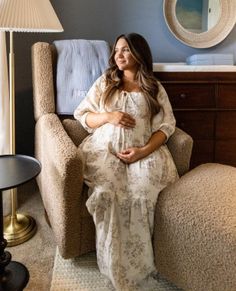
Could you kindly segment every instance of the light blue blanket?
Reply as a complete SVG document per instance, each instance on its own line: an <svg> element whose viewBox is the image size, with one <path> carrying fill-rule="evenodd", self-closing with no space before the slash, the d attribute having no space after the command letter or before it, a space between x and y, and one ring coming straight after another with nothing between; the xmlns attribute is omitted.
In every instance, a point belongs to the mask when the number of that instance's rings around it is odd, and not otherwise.
<svg viewBox="0 0 236 291"><path fill-rule="evenodd" d="M197 54L187 57L186 62L189 65L234 65L234 58L233 54Z"/></svg>
<svg viewBox="0 0 236 291"><path fill-rule="evenodd" d="M110 48L107 42L100 40L92 40L76 39L74 40L63 40L55 41L54 44L57 50L58 56L57 64L56 85L57 94L56 95L56 110L58 114L67 114L72 115L75 109L84 97L86 96L87 92L93 83L105 70L108 66L108 61L110 54Z"/></svg>

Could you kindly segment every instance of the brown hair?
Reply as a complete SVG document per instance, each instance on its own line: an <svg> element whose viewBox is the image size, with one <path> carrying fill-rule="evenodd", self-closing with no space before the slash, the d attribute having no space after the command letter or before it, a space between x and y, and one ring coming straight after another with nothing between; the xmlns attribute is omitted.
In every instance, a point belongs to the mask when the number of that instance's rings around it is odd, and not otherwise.
<svg viewBox="0 0 236 291"><path fill-rule="evenodd" d="M122 79L123 71L119 70L116 64L114 59L115 53L115 48L118 40L121 38L125 39L127 42L132 55L137 62L139 67L136 77L137 82L147 101L150 111L152 118L159 110L159 105L156 97L158 93L158 84L156 79L153 74L153 63L151 51L149 46L147 42L144 37L136 33L131 33L129 34L123 34L117 37L114 45L109 59L109 63L110 67L106 70L105 74L106 78L106 89L104 93L104 104L108 104L116 90L121 89L123 84Z"/></svg>

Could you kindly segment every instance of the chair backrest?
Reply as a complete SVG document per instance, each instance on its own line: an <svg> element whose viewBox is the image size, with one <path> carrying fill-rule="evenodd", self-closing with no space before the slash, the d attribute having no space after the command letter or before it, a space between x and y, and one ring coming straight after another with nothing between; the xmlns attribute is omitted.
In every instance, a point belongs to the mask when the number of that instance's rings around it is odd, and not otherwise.
<svg viewBox="0 0 236 291"><path fill-rule="evenodd" d="M50 44L43 42L36 42L32 47L31 54L32 52L32 71L33 91L34 117L36 121L43 115L51 113L55 113L55 100L54 89L53 66L53 56L52 47Z"/></svg>

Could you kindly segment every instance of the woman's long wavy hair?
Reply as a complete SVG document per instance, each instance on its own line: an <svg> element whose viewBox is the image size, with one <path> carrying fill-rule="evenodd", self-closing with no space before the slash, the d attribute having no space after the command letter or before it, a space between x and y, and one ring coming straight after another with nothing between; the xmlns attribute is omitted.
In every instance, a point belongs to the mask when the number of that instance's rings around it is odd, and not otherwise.
<svg viewBox="0 0 236 291"><path fill-rule="evenodd" d="M121 90L123 86L122 75L123 77L123 71L119 70L114 58L116 45L118 40L122 38L126 40L132 55L138 64L138 70L136 76L136 80L147 101L150 111L152 117L159 112L159 106L158 102L156 98L158 93L158 84L156 79L153 73L153 63L151 51L149 46L147 42L144 37L136 33L131 33L129 34L123 34L117 37L114 45L109 59L109 63L110 67L106 70L105 74L106 78L106 88L104 94L104 104L109 105L112 97L116 90Z"/></svg>

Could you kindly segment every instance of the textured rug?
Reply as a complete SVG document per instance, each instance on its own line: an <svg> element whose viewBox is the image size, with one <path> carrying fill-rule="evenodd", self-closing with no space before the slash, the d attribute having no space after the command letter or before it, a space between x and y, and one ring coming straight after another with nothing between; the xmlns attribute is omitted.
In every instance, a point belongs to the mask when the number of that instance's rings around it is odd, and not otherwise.
<svg viewBox="0 0 236 291"><path fill-rule="evenodd" d="M7 251L11 253L13 261L17 261L24 264L29 271L30 275L29 281L24 291L49 291L51 282L56 248L55 242L53 238L52 231L46 222L44 215L44 209L39 191L35 181L32 181L19 187L18 188L18 213L25 213L31 216L36 220L37 228L36 234L29 240L17 246L7 247ZM4 215L10 214L10 196L5 192L3 196L4 211Z"/></svg>
<svg viewBox="0 0 236 291"><path fill-rule="evenodd" d="M74 259L66 260L62 258L57 249L55 258L52 278L51 287L50 291L112 291L114 290L110 283L105 278L103 275L101 275L98 269L96 261L96 253L91 253L87 254ZM149 289L145 288L146 291L183 291L164 279L159 276L156 278L158 283L155 288Z"/></svg>

